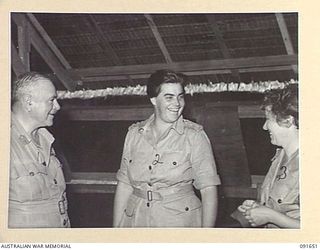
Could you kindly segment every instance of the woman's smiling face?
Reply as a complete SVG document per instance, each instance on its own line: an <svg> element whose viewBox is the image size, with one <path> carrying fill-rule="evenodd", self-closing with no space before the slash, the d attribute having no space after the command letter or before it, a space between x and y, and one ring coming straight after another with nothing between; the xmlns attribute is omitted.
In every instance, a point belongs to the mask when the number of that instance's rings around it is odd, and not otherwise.
<svg viewBox="0 0 320 250"><path fill-rule="evenodd" d="M160 92L157 97L151 98L151 101L155 108L155 113L157 118L166 123L173 123L178 120L182 113L185 105L184 95L184 91L180 83L165 83L161 85Z"/></svg>

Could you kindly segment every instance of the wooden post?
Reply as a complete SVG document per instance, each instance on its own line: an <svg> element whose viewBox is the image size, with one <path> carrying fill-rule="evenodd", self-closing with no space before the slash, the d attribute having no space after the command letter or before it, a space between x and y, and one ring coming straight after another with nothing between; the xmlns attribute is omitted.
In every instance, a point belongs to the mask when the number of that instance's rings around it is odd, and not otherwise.
<svg viewBox="0 0 320 250"><path fill-rule="evenodd" d="M239 116L237 106L222 106L216 107L207 105L202 114L203 125L207 134L211 141L217 164L221 180L224 186L234 186L251 187L251 180L248 163L241 131Z"/></svg>
<svg viewBox="0 0 320 250"><path fill-rule="evenodd" d="M12 42L11 44L11 62L12 68L16 76L18 76L26 72L28 72L27 71L24 64L22 62L19 56L19 54L14 44Z"/></svg>
<svg viewBox="0 0 320 250"><path fill-rule="evenodd" d="M30 71L30 51L31 47L30 40L30 35L28 25L29 27L28 22L22 22L22 23L18 25L18 50L19 56L26 70L26 71Z"/></svg>

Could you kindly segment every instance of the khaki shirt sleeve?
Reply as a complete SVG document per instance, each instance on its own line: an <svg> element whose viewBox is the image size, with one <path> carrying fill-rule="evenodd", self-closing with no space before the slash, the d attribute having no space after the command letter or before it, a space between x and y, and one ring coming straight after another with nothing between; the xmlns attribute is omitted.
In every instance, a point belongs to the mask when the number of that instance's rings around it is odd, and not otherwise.
<svg viewBox="0 0 320 250"><path fill-rule="evenodd" d="M128 175L128 163L130 155L130 147L129 143L131 135L131 131L129 130L127 134L125 139L123 151L121 161L120 168L117 173L116 175L116 179L121 182L123 182L129 185L131 185L130 182Z"/></svg>
<svg viewBox="0 0 320 250"><path fill-rule="evenodd" d="M221 184L219 176L217 173L216 164L213 155L211 144L209 139L204 131L201 130L197 132L193 141L192 151L192 155L191 157L192 161L192 165L194 176L194 187L200 190L207 187Z"/></svg>

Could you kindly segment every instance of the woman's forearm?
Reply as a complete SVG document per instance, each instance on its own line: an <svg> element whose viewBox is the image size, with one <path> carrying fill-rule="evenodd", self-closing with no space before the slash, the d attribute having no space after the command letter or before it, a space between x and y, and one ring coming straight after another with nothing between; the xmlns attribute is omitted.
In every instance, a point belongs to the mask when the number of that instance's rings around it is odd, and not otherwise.
<svg viewBox="0 0 320 250"><path fill-rule="evenodd" d="M215 186L211 186L200 190L201 194L202 202L202 227L214 227L217 215L218 203L217 187Z"/></svg>
<svg viewBox="0 0 320 250"><path fill-rule="evenodd" d="M118 182L117 188L116 189L114 201L113 218L113 227L118 227L123 213L126 207L127 203L128 200L133 191L133 188L130 186L122 182Z"/></svg>
<svg viewBox="0 0 320 250"><path fill-rule="evenodd" d="M288 216L279 212L275 211L274 212L270 218L270 223L274 224L281 228L300 228L300 221L299 219L295 219Z"/></svg>

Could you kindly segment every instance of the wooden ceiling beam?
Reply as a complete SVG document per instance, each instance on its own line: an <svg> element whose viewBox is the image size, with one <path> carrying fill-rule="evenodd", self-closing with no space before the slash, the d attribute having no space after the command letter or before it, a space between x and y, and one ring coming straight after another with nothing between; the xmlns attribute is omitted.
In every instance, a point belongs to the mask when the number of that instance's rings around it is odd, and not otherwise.
<svg viewBox="0 0 320 250"><path fill-rule="evenodd" d="M276 66L272 67L250 68L239 69L238 72L241 73L261 72L280 71L288 71L292 70L292 66ZM100 76L86 77L82 78L82 81L86 83L91 82L107 81L120 80L128 80L128 75L115 75L113 76ZM196 71L188 72L184 71L183 73L188 76L207 75L228 74L230 74L230 70L211 70L203 71L199 70L201 71ZM131 79L145 79L150 77L150 73L146 74L141 73L143 74L139 74L129 75Z"/></svg>
<svg viewBox="0 0 320 250"><path fill-rule="evenodd" d="M72 68L68 62L60 51L56 46L52 40L42 26L38 21L34 15L30 13L27 13L27 15L30 21L41 36L46 43L49 48L53 51L55 55L59 60L63 66L67 69L71 69Z"/></svg>
<svg viewBox="0 0 320 250"><path fill-rule="evenodd" d="M232 57L226 44L222 34L218 26L214 16L213 14L207 14L206 17L215 35L216 40L223 55L223 57L227 59ZM232 76L234 81L238 82L240 81L240 77L239 73L237 69L232 69L231 72Z"/></svg>
<svg viewBox="0 0 320 250"><path fill-rule="evenodd" d="M126 106L101 106L97 107L87 106L75 107L64 105L62 110L60 111L64 117L69 120L86 121L124 121L143 120L150 116L153 112L153 108L151 104L150 105ZM213 103L207 104L211 107L220 107L233 106L237 107L238 113L240 118L264 118L265 116L258 103L247 101L248 102L241 101L243 102L223 102Z"/></svg>
<svg viewBox="0 0 320 250"><path fill-rule="evenodd" d="M158 44L165 59L168 64L172 63L173 62L172 60L169 52L156 25L151 15L149 14L144 14L145 17L149 26L150 27L155 38Z"/></svg>
<svg viewBox="0 0 320 250"><path fill-rule="evenodd" d="M275 14L278 24L282 37L288 55L293 55L295 54L291 39L289 32L287 28L286 21L285 23L284 17L282 13L277 13ZM293 65L292 68L295 74L298 74L298 69L296 65Z"/></svg>
<svg viewBox="0 0 320 250"><path fill-rule="evenodd" d="M275 56L256 57L242 58L224 59L214 60L194 61L186 62L176 62L168 64L160 64L138 65L103 67L92 68L74 69L70 70L84 78L89 77L108 76L112 77L117 76L125 76L130 75L133 79L135 75L139 75L150 74L157 70L162 69L171 69L181 73L187 72L191 73L202 71L202 72L216 70L229 70L234 69L243 70L252 68L256 69L266 67L275 67L297 65L298 61L297 55L277 55Z"/></svg>
<svg viewBox="0 0 320 250"><path fill-rule="evenodd" d="M47 44L35 29L33 25L29 25L29 30L31 41L31 43L38 52L43 59L48 65L56 75L57 77L67 89L71 91L75 90L76 84L76 80L70 76L75 74L74 73L70 73L65 69L63 67L60 62L57 58L56 56L48 46ZM28 20L25 15L18 13L13 13L12 17L14 21L18 26L24 24L22 23L28 22Z"/></svg>

